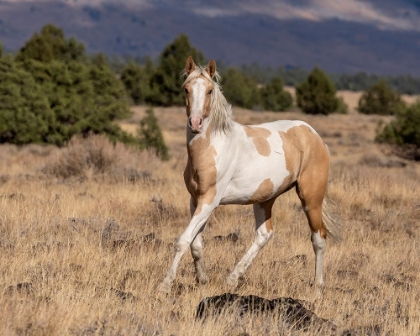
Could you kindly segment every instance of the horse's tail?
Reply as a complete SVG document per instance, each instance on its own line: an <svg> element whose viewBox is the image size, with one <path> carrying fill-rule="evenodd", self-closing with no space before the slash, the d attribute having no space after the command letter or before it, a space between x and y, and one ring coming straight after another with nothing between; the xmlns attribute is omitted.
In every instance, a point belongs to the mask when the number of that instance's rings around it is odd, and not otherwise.
<svg viewBox="0 0 420 336"><path fill-rule="evenodd" d="M327 236L331 238L333 241L337 242L342 240L342 234L341 236L342 228L342 224L341 219L339 215L336 211L336 206L334 202L325 195L323 200L322 207L322 220L325 228L327 232Z"/></svg>

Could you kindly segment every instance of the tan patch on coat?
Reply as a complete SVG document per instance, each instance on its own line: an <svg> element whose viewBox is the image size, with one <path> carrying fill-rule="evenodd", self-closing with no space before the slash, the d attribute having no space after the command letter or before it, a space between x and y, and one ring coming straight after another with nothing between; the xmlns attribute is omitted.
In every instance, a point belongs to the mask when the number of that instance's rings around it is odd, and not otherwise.
<svg viewBox="0 0 420 336"><path fill-rule="evenodd" d="M251 204L260 203L265 201L269 198L270 198L273 193L274 189L274 185L270 178L267 178L259 185L257 189L250 198L245 204Z"/></svg>
<svg viewBox="0 0 420 336"><path fill-rule="evenodd" d="M260 204L261 208L264 209L265 217L265 223L267 231L267 232L271 232L273 230L272 217L272 208L276 198L274 198Z"/></svg>
<svg viewBox="0 0 420 336"><path fill-rule="evenodd" d="M252 138L254 144L259 154L265 156L269 156L271 152L270 144L267 140L267 139L271 134L271 132L267 129L259 127L257 127L243 126L246 133L248 137Z"/></svg>
<svg viewBox="0 0 420 336"><path fill-rule="evenodd" d="M188 160L186 168L184 172L184 179L187 189L191 195L196 200L197 206L194 216L200 213L204 205L213 203L215 197L217 192L216 186L217 174L216 163L215 159L217 152L214 146L210 145L210 126L207 130L205 139L201 136L193 140L192 143L187 145L188 155Z"/></svg>
<svg viewBox="0 0 420 336"><path fill-rule="evenodd" d="M302 161L303 155L303 150L299 144L299 140L294 132L288 132L278 131L279 134L282 140L283 145L283 149L286 166L286 168L289 173L285 178L282 183L277 190L278 196L288 190L291 185L295 182L300 170L300 166Z"/></svg>
<svg viewBox="0 0 420 336"><path fill-rule="evenodd" d="M294 172L298 183L297 192L303 206L306 210L305 213L312 231L316 232L320 231L321 237L325 238L326 231L322 221L322 202L325 194L328 177L329 165L329 155L324 143L320 137L305 125L290 128L287 132L278 131L283 141L283 148L285 153L286 165L286 169L290 172ZM287 184L286 179L282 186Z"/></svg>

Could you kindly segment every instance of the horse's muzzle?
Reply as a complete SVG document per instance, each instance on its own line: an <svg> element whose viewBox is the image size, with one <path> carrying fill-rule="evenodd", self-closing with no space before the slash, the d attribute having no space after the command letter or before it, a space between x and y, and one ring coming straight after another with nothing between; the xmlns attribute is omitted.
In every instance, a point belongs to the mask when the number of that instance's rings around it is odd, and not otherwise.
<svg viewBox="0 0 420 336"><path fill-rule="evenodd" d="M197 116L190 116L192 117L188 118L188 126L190 129L192 133L201 133L203 126L203 120L201 117Z"/></svg>

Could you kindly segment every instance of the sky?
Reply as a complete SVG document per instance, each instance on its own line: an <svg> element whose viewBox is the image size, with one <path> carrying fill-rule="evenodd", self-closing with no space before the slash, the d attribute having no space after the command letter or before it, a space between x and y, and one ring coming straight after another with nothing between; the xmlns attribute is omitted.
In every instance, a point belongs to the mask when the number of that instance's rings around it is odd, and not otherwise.
<svg viewBox="0 0 420 336"><path fill-rule="evenodd" d="M121 4L139 7L167 6L188 7L198 14L211 17L240 15L245 13L262 14L274 17L283 20L300 18L314 21L335 18L347 21L372 24L381 29L390 30L409 30L420 31L420 11L416 0L294 0L232 0L228 1L216 0L2 0L8 2L29 2L34 3L44 1L64 2L71 5L96 6L106 3Z"/></svg>

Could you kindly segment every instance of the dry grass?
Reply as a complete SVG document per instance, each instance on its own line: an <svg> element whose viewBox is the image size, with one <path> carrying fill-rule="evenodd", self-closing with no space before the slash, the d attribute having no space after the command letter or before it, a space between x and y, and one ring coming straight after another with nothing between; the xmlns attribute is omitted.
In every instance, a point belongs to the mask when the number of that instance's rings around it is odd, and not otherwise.
<svg viewBox="0 0 420 336"><path fill-rule="evenodd" d="M206 263L210 282L205 288L195 285L191 256L187 254L183 259L170 298L158 297L154 289L162 279L173 257L173 243L187 224L189 197L184 187L182 172L186 160L184 144L184 108L160 109L156 108L172 157L169 162L161 162L149 154L130 151L123 147L114 148L103 139L93 139L91 143L77 141L69 148L60 150L50 147L31 146L20 148L9 146L0 146L0 335L238 335L245 332L251 335L299 335L272 318L242 319L229 315L202 324L194 320L195 309L203 296L217 295L227 290L224 279L253 241L253 216L251 206L228 206L218 208L212 216L204 234ZM380 325L384 335L419 335L420 325L420 247L420 204L419 165L404 161L405 165L387 165L389 158L372 142L378 117L356 115L319 117L290 112L280 114L234 109L235 120L245 123L259 123L280 118L304 119L314 126L329 145L333 160L329 193L339 206L345 229L345 240L337 245L328 244L326 254L326 286L323 296L315 299L311 285L314 272L314 261L308 225L293 191L281 196L275 205L275 235L248 270L245 284L236 292L272 298L286 296L312 302L315 313L345 328ZM85 164L88 151L95 157L102 157L103 165ZM136 108L133 118L124 124L128 127L142 116L143 108ZM236 232L238 240L216 239ZM142 178L130 178L125 169L136 171ZM77 174L67 173L72 166L78 166Z"/></svg>

